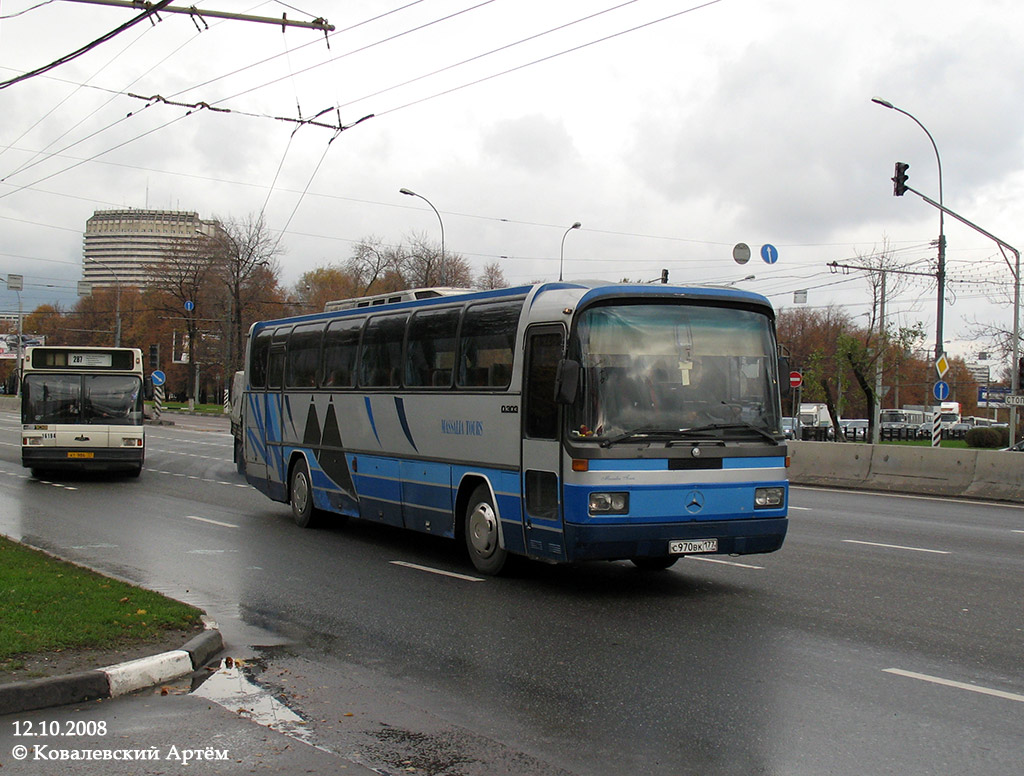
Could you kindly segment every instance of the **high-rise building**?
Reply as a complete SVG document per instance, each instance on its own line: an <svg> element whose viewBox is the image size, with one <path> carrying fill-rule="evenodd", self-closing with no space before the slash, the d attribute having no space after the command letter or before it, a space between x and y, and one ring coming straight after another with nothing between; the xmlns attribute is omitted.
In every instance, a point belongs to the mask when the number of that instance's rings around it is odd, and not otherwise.
<svg viewBox="0 0 1024 776"><path fill-rule="evenodd" d="M97 211L88 219L84 236L83 279L94 287L135 286L144 287L152 281L155 267L165 260L168 254L202 235L214 236L220 228L219 222L201 219L196 212L127 209Z"/></svg>

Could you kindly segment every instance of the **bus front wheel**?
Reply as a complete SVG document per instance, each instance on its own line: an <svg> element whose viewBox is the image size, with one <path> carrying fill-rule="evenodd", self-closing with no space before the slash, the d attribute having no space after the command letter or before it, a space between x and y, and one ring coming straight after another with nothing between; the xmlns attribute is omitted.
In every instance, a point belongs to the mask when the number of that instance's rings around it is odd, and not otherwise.
<svg viewBox="0 0 1024 776"><path fill-rule="evenodd" d="M464 531L466 546L471 560L476 569L482 573L490 575L498 575L504 567L508 558L508 553L500 546L497 514L488 488L484 485L479 485L474 490L468 503L464 519Z"/></svg>
<svg viewBox="0 0 1024 776"><path fill-rule="evenodd" d="M309 470L305 460L299 459L292 468L290 479L290 499L293 517L296 524L302 528L311 528L316 526L317 522L318 512L313 505L313 493Z"/></svg>

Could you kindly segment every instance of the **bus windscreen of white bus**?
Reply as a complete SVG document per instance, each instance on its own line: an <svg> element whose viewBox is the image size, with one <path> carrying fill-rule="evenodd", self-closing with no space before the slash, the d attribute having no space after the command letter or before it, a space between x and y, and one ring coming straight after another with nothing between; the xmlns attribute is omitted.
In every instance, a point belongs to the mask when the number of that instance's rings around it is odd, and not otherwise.
<svg viewBox="0 0 1024 776"><path fill-rule="evenodd" d="M138 425L143 424L143 409L140 378L128 375L32 374L26 376L23 392L23 423Z"/></svg>

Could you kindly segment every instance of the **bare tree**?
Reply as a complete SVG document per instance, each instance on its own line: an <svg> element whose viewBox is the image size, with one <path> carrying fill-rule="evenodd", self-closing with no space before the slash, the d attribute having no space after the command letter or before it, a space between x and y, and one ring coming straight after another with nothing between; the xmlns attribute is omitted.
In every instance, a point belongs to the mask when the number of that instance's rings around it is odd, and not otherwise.
<svg viewBox="0 0 1024 776"><path fill-rule="evenodd" d="M468 261L459 254L448 251L442 252L437 244L430 242L425 236L414 234L410 239L409 247L405 253L401 273L409 288L437 286L456 287L469 287L472 283L472 272Z"/></svg>
<svg viewBox="0 0 1024 776"><path fill-rule="evenodd" d="M226 364L228 375L240 368L244 354L244 338L248 325L252 320L249 314L259 302L266 270L276 276L278 271L277 258L282 252L279 240L269 233L262 213L255 215L251 214L243 221L229 220L214 228L212 233L199 236L203 253L208 253L216 265L217 273L226 291L227 344Z"/></svg>
<svg viewBox="0 0 1024 776"><path fill-rule="evenodd" d="M218 266L218 253L211 250L217 244L197 237L179 239L157 262L148 267L148 274L153 278L152 287L160 293L160 308L172 317L185 320L188 351L188 378L186 388L186 395L190 402L194 401L201 331L200 322L207 316L216 299L215 288Z"/></svg>
<svg viewBox="0 0 1024 776"><path fill-rule="evenodd" d="M476 288L487 290L505 288L509 285L498 262L492 262L485 265L482 271L477 277L473 285Z"/></svg>

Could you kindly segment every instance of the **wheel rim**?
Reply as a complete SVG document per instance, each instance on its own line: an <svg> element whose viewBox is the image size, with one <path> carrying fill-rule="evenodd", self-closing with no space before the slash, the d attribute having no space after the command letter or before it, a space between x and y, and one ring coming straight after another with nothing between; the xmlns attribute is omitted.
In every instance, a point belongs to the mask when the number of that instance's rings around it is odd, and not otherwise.
<svg viewBox="0 0 1024 776"><path fill-rule="evenodd" d="M304 472L300 470L297 471L293 480L292 493L292 498L293 504L299 513L305 513L309 497L309 485Z"/></svg>
<svg viewBox="0 0 1024 776"><path fill-rule="evenodd" d="M493 509L489 503L478 503L469 517L469 532L470 540L473 550L482 557L488 557L495 551L498 541L497 519Z"/></svg>

